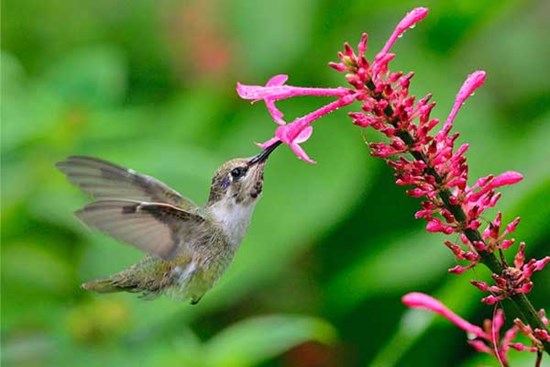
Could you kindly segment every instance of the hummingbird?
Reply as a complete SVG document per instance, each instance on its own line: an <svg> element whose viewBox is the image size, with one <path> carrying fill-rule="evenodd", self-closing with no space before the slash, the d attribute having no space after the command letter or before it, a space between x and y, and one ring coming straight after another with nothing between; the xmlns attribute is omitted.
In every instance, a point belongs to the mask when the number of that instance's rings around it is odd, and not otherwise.
<svg viewBox="0 0 550 367"><path fill-rule="evenodd" d="M217 169L212 179L208 201L201 207L157 179L97 158L85 156L72 156L55 164L70 181L96 200L74 213L88 227L99 230L122 242L129 244L147 253L144 258L126 269L109 276L81 284L83 289L100 293L123 292L141 293L142 297L151 299L163 294L182 300L190 299L190 304L197 304L206 292L213 287L232 260L247 230L253 211L262 191L265 163L271 153L281 142L277 142L252 158L238 158L227 161Z"/></svg>

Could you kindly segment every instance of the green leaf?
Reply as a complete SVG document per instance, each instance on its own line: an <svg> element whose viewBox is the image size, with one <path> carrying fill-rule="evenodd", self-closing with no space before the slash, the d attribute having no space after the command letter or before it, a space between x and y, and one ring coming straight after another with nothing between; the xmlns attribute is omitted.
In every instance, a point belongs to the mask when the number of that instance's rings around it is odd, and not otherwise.
<svg viewBox="0 0 550 367"><path fill-rule="evenodd" d="M313 19L309 16L315 9L316 3L310 0L304 1L282 0L278 1L261 2L251 1L232 1L233 9L240 16L232 18L238 34L238 38L241 43L243 63L248 70L255 71L259 74L268 74L287 69L287 65L296 60L302 50L307 46L311 36L311 23ZM272 60L277 60L276 64Z"/></svg>
<svg viewBox="0 0 550 367"><path fill-rule="evenodd" d="M395 239L385 238L374 240L366 239L366 246L376 246L380 249L374 253L370 252L364 255L358 254L356 262L334 277L327 287L327 296L328 308L344 314L368 299L379 295L398 294L417 287L423 287L439 278L452 261L452 256L443 245L441 236L422 231L409 234L404 238Z"/></svg>
<svg viewBox="0 0 550 367"><path fill-rule="evenodd" d="M33 243L29 243L22 239L22 240L10 243L3 248L2 255L3 255L2 278L6 281L10 283L9 288L19 288L20 292L31 294L38 291L42 291L50 293L65 293L72 284L72 276L70 268L63 261L58 254L48 249ZM24 272L20 268L21 264L25 264Z"/></svg>
<svg viewBox="0 0 550 367"><path fill-rule="evenodd" d="M28 80L22 65L16 57L3 51L1 55L2 95L2 124L1 145L2 155L5 160L4 153L10 151L24 143L34 139L44 137L51 133L61 112L62 102L48 90L40 86L32 80Z"/></svg>
<svg viewBox="0 0 550 367"><path fill-rule="evenodd" d="M98 108L109 107L119 104L123 99L126 92L126 68L123 56L117 49L109 46L95 46L75 51L53 66L43 79L48 88L56 92L66 103Z"/></svg>
<svg viewBox="0 0 550 367"><path fill-rule="evenodd" d="M324 343L332 343L336 337L336 331L330 324L320 319L304 316L286 316L275 315L247 319L239 322L225 329L212 338L204 345L203 354L206 366L215 367L219 366L230 367L241 367L254 366L261 362L278 355L304 342L312 340Z"/></svg>

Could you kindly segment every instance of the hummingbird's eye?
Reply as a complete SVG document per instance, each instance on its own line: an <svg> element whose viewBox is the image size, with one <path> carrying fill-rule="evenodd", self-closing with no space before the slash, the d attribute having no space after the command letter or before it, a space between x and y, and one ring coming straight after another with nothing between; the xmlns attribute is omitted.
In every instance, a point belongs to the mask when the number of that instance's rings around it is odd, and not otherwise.
<svg viewBox="0 0 550 367"><path fill-rule="evenodd" d="M232 170L231 171L231 176L235 179L237 179L241 177L246 173L246 169L242 167L237 167Z"/></svg>

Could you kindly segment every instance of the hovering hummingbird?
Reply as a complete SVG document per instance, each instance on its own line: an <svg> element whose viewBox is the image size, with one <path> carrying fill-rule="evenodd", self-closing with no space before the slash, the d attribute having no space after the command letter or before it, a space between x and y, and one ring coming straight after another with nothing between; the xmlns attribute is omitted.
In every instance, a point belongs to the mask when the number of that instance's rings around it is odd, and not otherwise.
<svg viewBox="0 0 550 367"><path fill-rule="evenodd" d="M102 279L93 280L82 285L83 289L103 293L124 291L142 293L145 298L153 298L164 293L182 299L190 299L192 304L198 303L207 290L213 287L228 266L246 233L251 216L262 191L264 166L269 155L281 142L277 142L254 157L233 159L220 166L212 179L209 197L206 205L200 206L154 178L96 158L81 156L73 156L55 164L69 179L96 200L74 214L87 225L148 253L143 259L125 270Z"/></svg>

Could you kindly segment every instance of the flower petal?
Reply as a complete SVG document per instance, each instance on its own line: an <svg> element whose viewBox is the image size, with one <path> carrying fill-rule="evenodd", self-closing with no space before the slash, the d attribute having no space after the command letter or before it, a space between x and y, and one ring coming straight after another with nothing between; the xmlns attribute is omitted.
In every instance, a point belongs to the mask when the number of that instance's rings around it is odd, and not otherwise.
<svg viewBox="0 0 550 367"><path fill-rule="evenodd" d="M266 99L265 101L266 107L269 113L272 117L275 123L279 125L285 125L286 123L283 119L284 114L276 107L275 102L274 100L270 99Z"/></svg>
<svg viewBox="0 0 550 367"><path fill-rule="evenodd" d="M316 162L309 157L305 152L302 147L298 145L299 144L293 142L289 145L292 150L297 156L300 159L311 164L316 164Z"/></svg>
<svg viewBox="0 0 550 367"><path fill-rule="evenodd" d="M313 128L312 126L308 126L302 130L294 140L294 142L299 144L304 142L308 140L311 136L313 132Z"/></svg>
<svg viewBox="0 0 550 367"><path fill-rule="evenodd" d="M284 74L279 74L274 76L270 79L268 81L266 84L266 86L281 86L285 84L288 79L288 75Z"/></svg>

